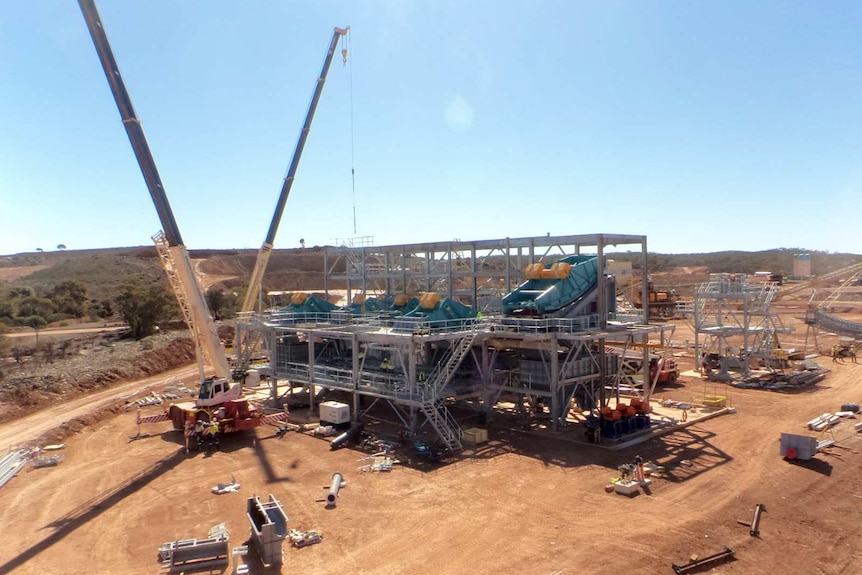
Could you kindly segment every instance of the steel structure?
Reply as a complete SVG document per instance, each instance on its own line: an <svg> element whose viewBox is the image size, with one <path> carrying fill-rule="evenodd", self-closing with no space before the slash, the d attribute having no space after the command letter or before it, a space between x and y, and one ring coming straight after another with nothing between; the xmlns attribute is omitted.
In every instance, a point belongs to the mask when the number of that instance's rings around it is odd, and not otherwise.
<svg viewBox="0 0 862 575"><path fill-rule="evenodd" d="M641 249L641 269L645 271L647 253L646 236L611 234L591 234L587 235L545 236L473 241L451 241L400 245L351 247L347 245L325 248L326 291L334 281L347 287L349 300L354 293L390 294L395 293L435 292L463 302L483 312L494 312L502 310L501 297L510 292L524 279L524 269L527 264L549 261L561 256L581 254L585 250L596 253L601 261L608 246L638 245ZM645 300L647 279L643 280Z"/></svg>
<svg viewBox="0 0 862 575"><path fill-rule="evenodd" d="M327 287L344 281L351 293L393 294L406 290L435 291L486 310L484 317L454 321L408 324L387 314L355 315L341 310L323 314L296 314L273 312L244 317L237 330L260 332L266 341L274 381L288 379L292 386L304 386L313 407L316 387L352 394L352 419L358 421L380 402L390 405L400 422L414 434L431 428L447 448L460 448L460 427L447 406L460 400L490 417L503 396L538 405L554 431L565 425L572 406L586 412L619 401L621 366L615 354L606 353L606 346L641 348L646 372L651 337L667 345L673 325L644 325L643 315L622 318L611 312L606 289L600 289L592 312L573 318L510 318L487 311L500 308L501 293L512 290L525 279L524 266L574 253L596 252L602 262L607 245L641 245L644 275L646 268L646 237L605 234L436 243L377 247L369 246L328 248L325 257ZM645 384L641 392L647 397L653 390ZM599 273L599 283L605 285L610 279Z"/></svg>
<svg viewBox="0 0 862 575"><path fill-rule="evenodd" d="M779 315L771 310L771 305L779 290L774 282L747 283L745 275L723 274L712 274L710 280L697 286L693 303L687 310L694 324L696 368L703 368L705 361L719 362L721 373L729 378L728 370L738 370L742 377L749 375L752 359L758 359L766 363L779 357L779 335L793 329L784 325Z"/></svg>

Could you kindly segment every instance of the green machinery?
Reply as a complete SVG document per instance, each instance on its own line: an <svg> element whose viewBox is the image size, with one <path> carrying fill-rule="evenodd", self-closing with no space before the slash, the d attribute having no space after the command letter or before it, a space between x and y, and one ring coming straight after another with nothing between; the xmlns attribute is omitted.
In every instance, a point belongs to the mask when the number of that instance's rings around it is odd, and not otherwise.
<svg viewBox="0 0 862 575"><path fill-rule="evenodd" d="M527 278L525 282L503 298L503 314L510 317L572 317L592 313L597 294L599 264L597 256L587 255L571 255L563 258L547 267L541 263L529 264L525 271ZM608 300L611 305L616 299L612 297Z"/></svg>

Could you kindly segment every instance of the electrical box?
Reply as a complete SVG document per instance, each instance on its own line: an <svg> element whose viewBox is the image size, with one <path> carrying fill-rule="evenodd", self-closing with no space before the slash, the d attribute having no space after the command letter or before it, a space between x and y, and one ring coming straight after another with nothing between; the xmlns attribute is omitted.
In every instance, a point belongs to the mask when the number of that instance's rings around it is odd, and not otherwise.
<svg viewBox="0 0 862 575"><path fill-rule="evenodd" d="M321 425L329 424L332 425L338 425L350 422L350 409L349 405L340 402L332 401L327 401L320 404L319 408L320 420Z"/></svg>

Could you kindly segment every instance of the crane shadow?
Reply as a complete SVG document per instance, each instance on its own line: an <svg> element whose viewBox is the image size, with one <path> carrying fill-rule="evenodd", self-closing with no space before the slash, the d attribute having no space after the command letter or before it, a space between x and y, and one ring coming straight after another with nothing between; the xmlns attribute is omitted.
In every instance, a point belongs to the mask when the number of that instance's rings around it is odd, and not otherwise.
<svg viewBox="0 0 862 575"><path fill-rule="evenodd" d="M138 491L160 476L176 467L184 458L183 453L178 451L158 461L151 467L131 477L114 487L85 502L61 517L46 525L43 529L53 529L53 532L24 550L16 556L0 565L0 573L8 573L36 557L41 552L58 543L78 528L107 511L127 497Z"/></svg>

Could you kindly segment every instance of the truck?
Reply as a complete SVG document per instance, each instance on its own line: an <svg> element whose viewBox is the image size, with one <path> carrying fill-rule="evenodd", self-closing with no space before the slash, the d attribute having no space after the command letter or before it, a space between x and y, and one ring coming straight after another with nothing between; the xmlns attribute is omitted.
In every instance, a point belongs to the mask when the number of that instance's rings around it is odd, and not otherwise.
<svg viewBox="0 0 862 575"><path fill-rule="evenodd" d="M679 301L679 297L674 290L657 290L652 281L647 281L647 299L649 307L649 314L650 318L659 318L670 319L674 317L676 313L676 308ZM640 290L636 290L633 295L633 304L638 309L643 309L643 297Z"/></svg>

